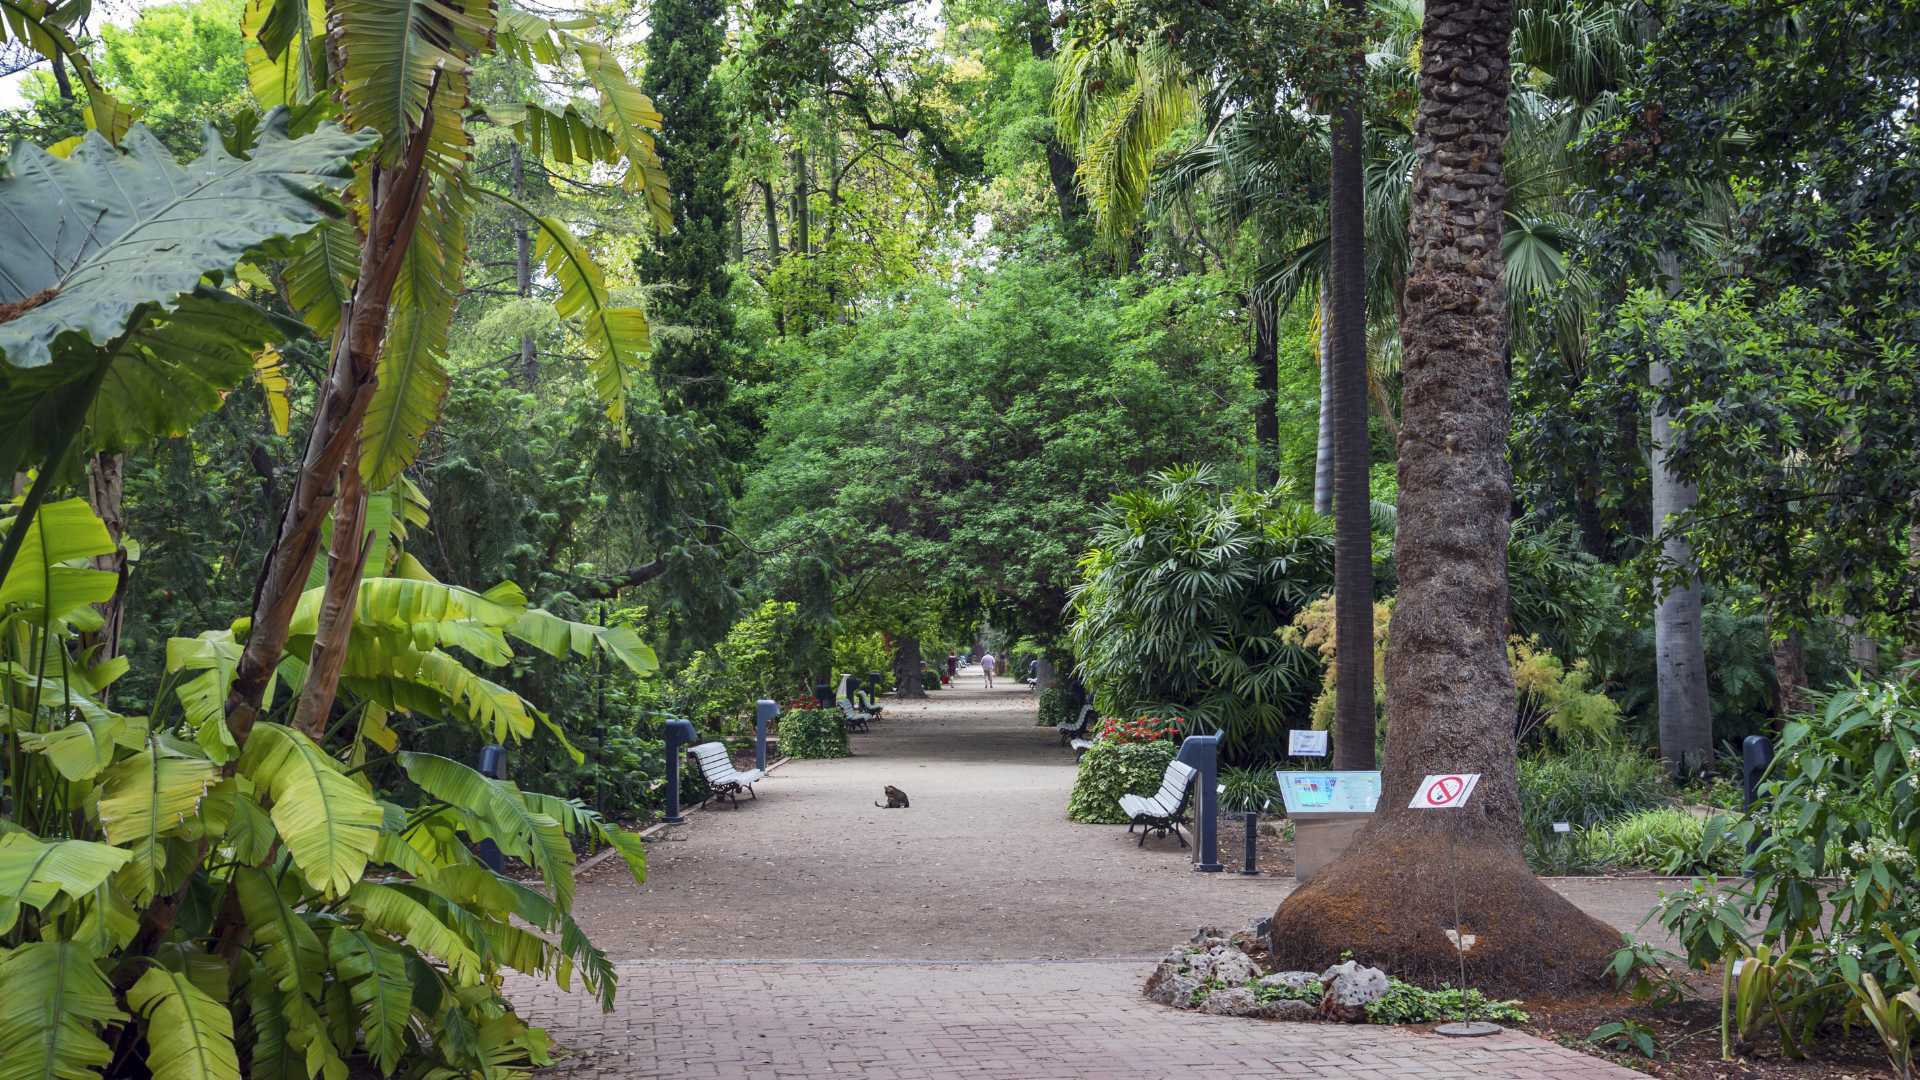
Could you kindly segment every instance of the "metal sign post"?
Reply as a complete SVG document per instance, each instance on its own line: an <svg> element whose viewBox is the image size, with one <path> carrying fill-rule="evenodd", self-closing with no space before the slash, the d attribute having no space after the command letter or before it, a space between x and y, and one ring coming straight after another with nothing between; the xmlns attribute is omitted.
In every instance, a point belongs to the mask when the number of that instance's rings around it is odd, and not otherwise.
<svg viewBox="0 0 1920 1080"><path fill-rule="evenodd" d="M1197 786L1194 799L1195 813L1195 870L1202 872L1219 872L1224 869L1218 858L1217 841L1217 819L1218 747L1220 735L1190 735L1182 741L1177 760L1194 767L1197 773L1193 781Z"/></svg>
<svg viewBox="0 0 1920 1080"><path fill-rule="evenodd" d="M1479 773L1428 774L1420 783L1409 805L1409 809L1457 809L1465 806L1481 778ZM1454 914L1453 938L1459 963L1460 988L1466 988L1465 956L1469 943L1461 919L1458 881L1457 838L1453 830L1448 830L1452 895Z"/></svg>
<svg viewBox="0 0 1920 1080"><path fill-rule="evenodd" d="M763 772L767 769L767 743L769 723L781 713L778 705L770 699L761 699L756 702L755 736L755 768Z"/></svg>

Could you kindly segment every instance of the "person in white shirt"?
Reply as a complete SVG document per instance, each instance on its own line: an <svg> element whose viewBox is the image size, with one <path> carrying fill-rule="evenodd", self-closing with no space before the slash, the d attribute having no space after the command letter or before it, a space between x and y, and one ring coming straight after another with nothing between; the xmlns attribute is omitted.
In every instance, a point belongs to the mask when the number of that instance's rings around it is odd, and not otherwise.
<svg viewBox="0 0 1920 1080"><path fill-rule="evenodd" d="M994 685L994 676L997 662L995 657L990 652L983 655L980 662L985 678L986 686L991 689Z"/></svg>

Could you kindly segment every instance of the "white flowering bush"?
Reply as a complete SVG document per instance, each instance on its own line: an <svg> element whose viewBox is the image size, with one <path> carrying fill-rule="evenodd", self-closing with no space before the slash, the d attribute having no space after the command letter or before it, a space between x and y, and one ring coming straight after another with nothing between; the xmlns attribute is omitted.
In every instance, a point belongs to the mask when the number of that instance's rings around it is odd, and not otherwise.
<svg viewBox="0 0 1920 1080"><path fill-rule="evenodd" d="M1902 674L1886 682L1862 682L1827 699L1822 710L1786 724L1774 767L1742 835L1757 842L1748 860L1755 916L1766 911L1765 938L1772 943L1797 936L1824 941L1821 953L1850 985L1858 985L1863 969L1891 990L1913 984L1889 934L1911 947L1920 939L1920 900L1912 886L1920 840L1920 683Z"/></svg>
<svg viewBox="0 0 1920 1080"><path fill-rule="evenodd" d="M1774 1025L1786 1052L1794 1057L1821 1028L1843 1017L1853 1021L1920 983L1920 964L1910 962L1920 941L1920 898L1912 887L1920 845L1920 670L1910 667L1886 682L1861 682L1826 699L1821 710L1787 723L1771 770L1748 817L1734 830L1750 883L1697 879L1687 890L1666 895L1653 917L1681 944L1689 966L1706 970L1722 964L1731 1016L1740 1018L1735 1045L1744 1045L1755 1025ZM1627 974L1649 963L1629 948L1616 958L1616 974ZM1911 1031L1903 1027L1890 1053L1910 1053ZM1737 979L1731 962L1742 961Z"/></svg>

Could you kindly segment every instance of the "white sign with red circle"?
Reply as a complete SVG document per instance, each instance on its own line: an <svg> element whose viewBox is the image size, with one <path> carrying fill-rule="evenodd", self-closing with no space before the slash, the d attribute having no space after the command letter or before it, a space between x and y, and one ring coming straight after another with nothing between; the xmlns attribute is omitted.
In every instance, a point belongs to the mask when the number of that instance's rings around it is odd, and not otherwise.
<svg viewBox="0 0 1920 1080"><path fill-rule="evenodd" d="M1443 809L1464 807L1480 779L1481 774L1430 774L1420 783L1410 804L1411 809Z"/></svg>

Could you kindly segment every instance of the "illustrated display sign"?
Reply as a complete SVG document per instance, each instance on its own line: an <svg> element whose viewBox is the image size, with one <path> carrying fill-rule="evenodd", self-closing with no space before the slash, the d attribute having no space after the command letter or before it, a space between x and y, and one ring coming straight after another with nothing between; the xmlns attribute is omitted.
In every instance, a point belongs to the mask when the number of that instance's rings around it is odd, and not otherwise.
<svg viewBox="0 0 1920 1080"><path fill-rule="evenodd" d="M1419 785L1410 804L1412 809L1435 809L1458 808L1465 806L1482 774L1455 774L1428 774Z"/></svg>
<svg viewBox="0 0 1920 1080"><path fill-rule="evenodd" d="M1374 811L1381 791L1381 774L1377 771L1303 772L1279 771L1276 775L1288 814L1339 813L1370 813Z"/></svg>
<svg viewBox="0 0 1920 1080"><path fill-rule="evenodd" d="M1329 731L1294 729L1289 731L1289 740L1288 755L1293 756L1310 756L1323 757L1328 754L1329 742Z"/></svg>

